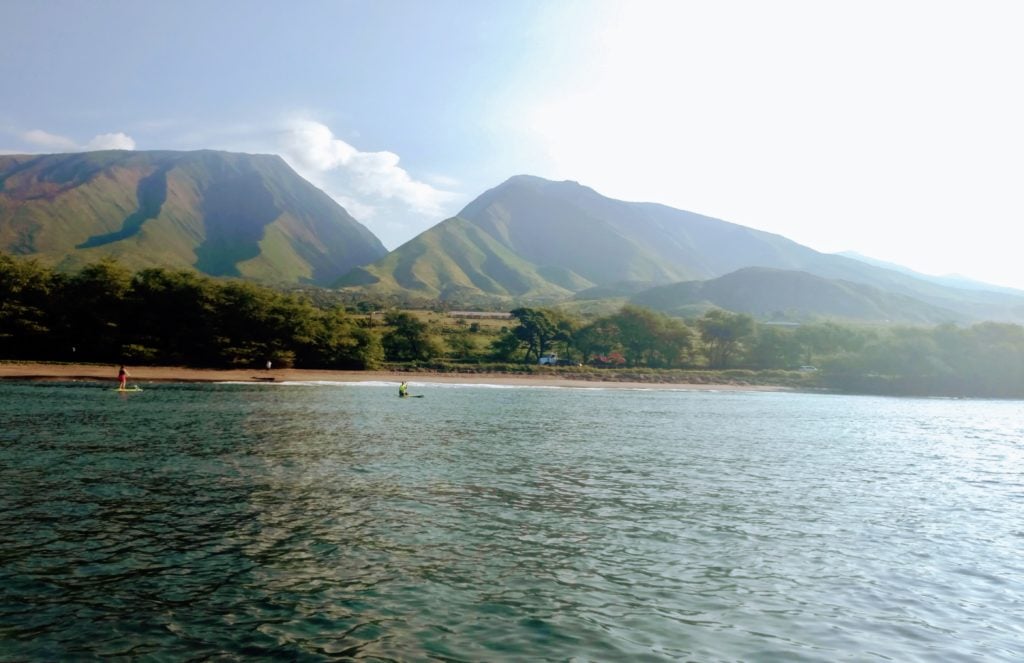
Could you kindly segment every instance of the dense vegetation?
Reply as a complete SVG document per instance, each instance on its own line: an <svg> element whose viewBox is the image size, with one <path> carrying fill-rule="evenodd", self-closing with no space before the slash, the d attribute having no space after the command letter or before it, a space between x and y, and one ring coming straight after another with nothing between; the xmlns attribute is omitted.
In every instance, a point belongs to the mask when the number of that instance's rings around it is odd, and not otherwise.
<svg viewBox="0 0 1024 663"><path fill-rule="evenodd" d="M279 366L297 365L342 368L369 368L384 360L380 338L336 307L318 308L301 296L283 294L262 286L236 280L216 280L188 271L146 269L133 274L109 261L93 264L72 275L52 271L33 261L23 261L0 255L0 354L3 358L44 359L90 362L129 362L139 364L172 364L215 367L261 366L269 359Z"/></svg>
<svg viewBox="0 0 1024 663"><path fill-rule="evenodd" d="M553 308L516 308L507 319L466 320L438 312L392 310L376 314L371 303L347 307L316 291L285 293L243 281L211 279L192 272L150 268L133 274L110 261L93 264L73 274L59 273L36 262L0 255L0 358L223 367L262 366L268 359L278 366L358 369L378 367L386 361L445 370L510 370L517 365L536 371L541 356L575 375L601 370L685 381L687 375L707 377L709 371L735 378L737 371L756 371L783 382L838 390L874 393L1002 397L1024 397L1024 326L987 322L972 326L904 327L858 326L824 322L794 326L759 324L751 316L712 309L696 319L684 320L628 304L612 314L585 319Z"/></svg>

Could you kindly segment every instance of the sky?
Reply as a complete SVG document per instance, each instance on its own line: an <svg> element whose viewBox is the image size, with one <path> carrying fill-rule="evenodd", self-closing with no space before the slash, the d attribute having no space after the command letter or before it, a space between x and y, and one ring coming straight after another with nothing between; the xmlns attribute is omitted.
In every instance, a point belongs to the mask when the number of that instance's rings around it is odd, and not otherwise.
<svg viewBox="0 0 1024 663"><path fill-rule="evenodd" d="M1024 214L1024 4L1015 0L772 0L541 0L216 0L47 0L0 0L0 153L48 153L103 149L212 149L279 154L393 249L458 211L479 194L518 173L579 182L611 198L661 203L778 234L823 252L853 251L931 274L956 274L1024 290L1024 261L1017 240Z"/></svg>

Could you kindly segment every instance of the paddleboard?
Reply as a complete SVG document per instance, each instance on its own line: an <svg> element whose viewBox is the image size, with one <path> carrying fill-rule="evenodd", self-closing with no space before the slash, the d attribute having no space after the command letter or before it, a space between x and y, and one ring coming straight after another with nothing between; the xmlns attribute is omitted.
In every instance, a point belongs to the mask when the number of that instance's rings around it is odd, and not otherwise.
<svg viewBox="0 0 1024 663"><path fill-rule="evenodd" d="M408 394L404 396L400 396L400 398L422 398L425 396L422 394Z"/></svg>
<svg viewBox="0 0 1024 663"><path fill-rule="evenodd" d="M111 388L112 391L123 393L134 392L139 392L144 391L138 387L131 387L124 389L115 388Z"/></svg>

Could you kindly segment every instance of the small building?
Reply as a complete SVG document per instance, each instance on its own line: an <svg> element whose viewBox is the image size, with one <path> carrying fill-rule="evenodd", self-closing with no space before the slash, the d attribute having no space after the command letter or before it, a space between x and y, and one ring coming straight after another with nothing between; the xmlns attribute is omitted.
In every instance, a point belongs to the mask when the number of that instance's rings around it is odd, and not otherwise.
<svg viewBox="0 0 1024 663"><path fill-rule="evenodd" d="M477 311L449 311L448 316L453 318L474 319L508 319L512 318L511 313L507 312Z"/></svg>

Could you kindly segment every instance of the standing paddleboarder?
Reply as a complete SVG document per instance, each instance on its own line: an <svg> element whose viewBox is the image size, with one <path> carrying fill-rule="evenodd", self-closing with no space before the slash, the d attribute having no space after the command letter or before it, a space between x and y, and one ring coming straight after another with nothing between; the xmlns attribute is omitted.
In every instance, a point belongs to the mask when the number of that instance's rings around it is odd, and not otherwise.
<svg viewBox="0 0 1024 663"><path fill-rule="evenodd" d="M118 377L119 385L118 389L121 391L125 391L127 381L128 373L124 365L121 365L118 372Z"/></svg>

